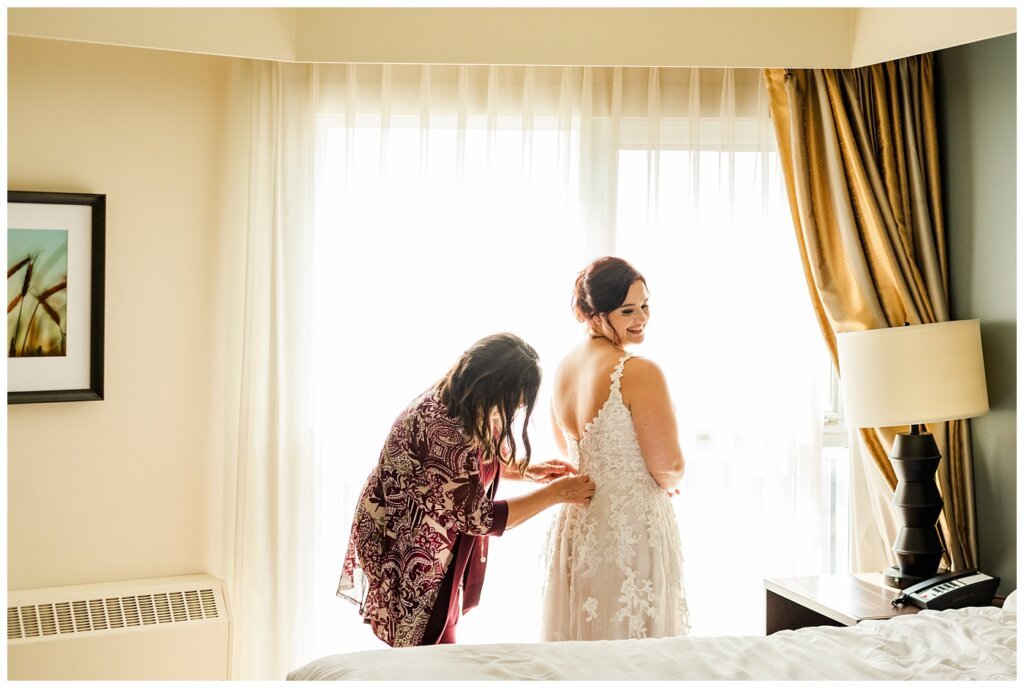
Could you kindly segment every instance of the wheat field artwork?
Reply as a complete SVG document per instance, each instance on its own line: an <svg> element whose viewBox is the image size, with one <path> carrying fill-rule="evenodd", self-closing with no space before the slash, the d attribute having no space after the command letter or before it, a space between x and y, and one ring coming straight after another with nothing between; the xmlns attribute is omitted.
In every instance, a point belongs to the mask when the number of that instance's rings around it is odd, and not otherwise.
<svg viewBox="0 0 1024 688"><path fill-rule="evenodd" d="M59 229L8 229L8 269L7 346L9 358L19 357L66 356L67 309L68 231Z"/></svg>

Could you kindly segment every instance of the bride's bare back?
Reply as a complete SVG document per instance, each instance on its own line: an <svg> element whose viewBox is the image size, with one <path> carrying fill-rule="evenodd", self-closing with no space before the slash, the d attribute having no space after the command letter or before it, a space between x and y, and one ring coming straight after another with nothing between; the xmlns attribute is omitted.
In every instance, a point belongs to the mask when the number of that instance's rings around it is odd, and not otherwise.
<svg viewBox="0 0 1024 688"><path fill-rule="evenodd" d="M621 392L623 403L630 413L644 461L655 480L666 490L673 490L682 478L684 465L674 410L663 373L656 364L644 358L629 358L621 379ZM624 351L603 337L589 337L565 356L555 373L552 406L556 443L564 455L568 452L559 428L578 441L583 437L589 423L593 422L609 397L611 375Z"/></svg>
<svg viewBox="0 0 1024 688"><path fill-rule="evenodd" d="M577 440L581 439L588 424L593 421L608 399L610 391L610 376L622 355L622 350L612 345L604 338L590 338L569 352L559 366L555 374L553 398L553 407L556 423Z"/></svg>

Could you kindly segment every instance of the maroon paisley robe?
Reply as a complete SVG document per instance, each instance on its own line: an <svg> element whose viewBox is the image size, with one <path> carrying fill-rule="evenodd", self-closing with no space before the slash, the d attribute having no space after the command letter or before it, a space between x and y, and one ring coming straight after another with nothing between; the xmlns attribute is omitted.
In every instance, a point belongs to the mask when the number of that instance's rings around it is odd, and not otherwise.
<svg viewBox="0 0 1024 688"><path fill-rule="evenodd" d="M384 642L395 647L420 645L446 573L453 562L452 551L460 534L476 536L502 535L507 519L507 503L491 499L481 480L478 451L470 444L459 421L449 416L435 386L413 401L394 422L378 462L365 483L356 510L337 595L357 603L364 619Z"/></svg>

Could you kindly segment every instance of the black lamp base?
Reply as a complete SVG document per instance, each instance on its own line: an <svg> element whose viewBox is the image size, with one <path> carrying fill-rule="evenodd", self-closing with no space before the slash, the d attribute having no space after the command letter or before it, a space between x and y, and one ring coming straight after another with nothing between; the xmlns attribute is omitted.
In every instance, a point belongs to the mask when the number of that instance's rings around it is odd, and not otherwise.
<svg viewBox="0 0 1024 688"><path fill-rule="evenodd" d="M944 551L935 526L943 505L941 496L935 482L935 473L941 458L933 435L926 431L922 433L920 425L911 425L910 432L898 433L894 439L890 459L898 481L893 497L896 519L900 527L892 549L898 564L883 571L883 578L888 586L902 589L936 576Z"/></svg>

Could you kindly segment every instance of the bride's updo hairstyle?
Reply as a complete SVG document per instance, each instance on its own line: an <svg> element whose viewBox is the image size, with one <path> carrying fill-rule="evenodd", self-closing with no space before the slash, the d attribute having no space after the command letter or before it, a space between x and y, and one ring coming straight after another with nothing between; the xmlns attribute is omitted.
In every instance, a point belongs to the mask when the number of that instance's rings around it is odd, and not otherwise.
<svg viewBox="0 0 1024 688"><path fill-rule="evenodd" d="M606 256L595 260L577 275L572 301L572 309L578 321L587 322L598 315L604 324L604 316L622 305L632 284L639 279L646 285L646 281L642 274L626 261L618 257ZM617 337L606 324L602 328L602 333L618 345Z"/></svg>
<svg viewBox="0 0 1024 688"><path fill-rule="evenodd" d="M538 354L532 347L518 336L507 332L487 336L474 343L456 362L441 381L439 387L441 401L445 404L448 414L459 420L480 449L484 461L498 460L523 472L529 465L532 451L528 433L529 423L537 398L541 381L541 371ZM524 450L524 457L516 462L517 445L513 433L513 419L520 406L525 406L521 437ZM493 433L490 419L491 411L496 408L500 419L500 428L496 437ZM502 447L508 447L507 455L503 455Z"/></svg>

